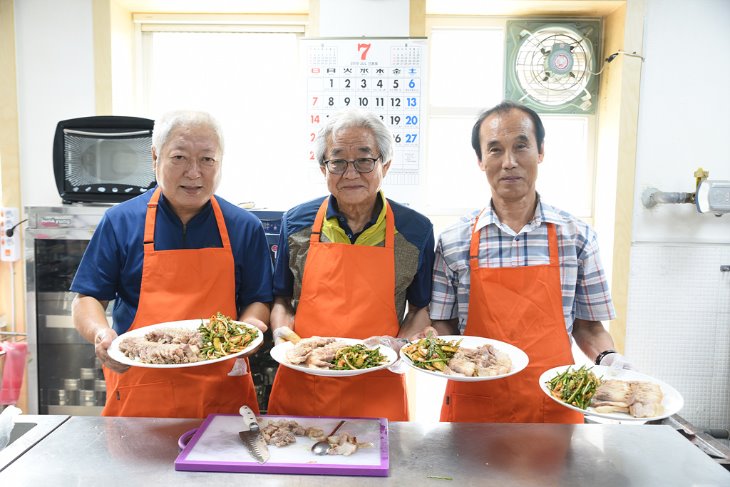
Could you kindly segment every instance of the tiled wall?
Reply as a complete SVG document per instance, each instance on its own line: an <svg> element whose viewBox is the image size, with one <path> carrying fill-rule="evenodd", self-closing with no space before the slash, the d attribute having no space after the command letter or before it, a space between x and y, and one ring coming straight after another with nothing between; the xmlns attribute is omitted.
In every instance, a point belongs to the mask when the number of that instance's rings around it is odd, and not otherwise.
<svg viewBox="0 0 730 487"><path fill-rule="evenodd" d="M678 414L699 428L730 429L730 272L720 272L720 265L730 265L730 245L674 245L647 243L632 246L626 342L626 355L639 370L656 377L674 386L684 396L685 406Z"/></svg>

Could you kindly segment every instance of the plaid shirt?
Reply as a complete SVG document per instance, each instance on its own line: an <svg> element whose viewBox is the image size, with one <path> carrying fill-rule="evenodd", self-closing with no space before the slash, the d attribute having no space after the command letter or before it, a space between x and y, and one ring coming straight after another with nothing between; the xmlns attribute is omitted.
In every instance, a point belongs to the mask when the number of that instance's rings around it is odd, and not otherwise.
<svg viewBox="0 0 730 487"><path fill-rule="evenodd" d="M480 231L479 267L507 267L545 265L549 263L547 223L555 223L558 242L563 311L568 334L572 332L573 323L576 318L592 321L601 321L616 318L604 272L600 260L596 233L585 223L565 212L543 203L539 199L534 218L517 234L510 228L500 222L491 205L483 210L475 211L444 231L439 238L436 250L430 315L433 320L448 320L458 317L460 332L464 332L467 322L470 285L469 250L472 230L476 217Z"/></svg>

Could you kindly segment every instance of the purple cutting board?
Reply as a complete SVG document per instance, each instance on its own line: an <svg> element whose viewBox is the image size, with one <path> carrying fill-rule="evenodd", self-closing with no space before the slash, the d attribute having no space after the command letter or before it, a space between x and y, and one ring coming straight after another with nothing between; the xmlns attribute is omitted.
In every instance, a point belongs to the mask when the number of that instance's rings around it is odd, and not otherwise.
<svg viewBox="0 0 730 487"><path fill-rule="evenodd" d="M372 476L389 476L388 420L384 418L347 418L280 416L259 416L259 424L263 427L269 420L292 419L304 427L318 427L328 435L342 418L348 420L337 433L347 433L357 437L358 442L370 442L374 446L360 449L350 456L334 455L316 456L310 450L314 440L298 436L295 443L284 447L269 446L270 460L262 465L255 461L239 437L238 432L243 429L242 416L212 414L207 417L199 428L185 433L180 437L179 445L183 448L175 461L175 470L194 471L267 473L292 474Z"/></svg>

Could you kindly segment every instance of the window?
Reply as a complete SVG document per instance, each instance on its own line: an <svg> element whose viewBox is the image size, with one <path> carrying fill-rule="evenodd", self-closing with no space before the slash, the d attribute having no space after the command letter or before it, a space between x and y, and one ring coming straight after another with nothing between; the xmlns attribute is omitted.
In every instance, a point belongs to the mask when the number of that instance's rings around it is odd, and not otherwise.
<svg viewBox="0 0 730 487"><path fill-rule="evenodd" d="M303 180L310 180L312 171L320 172L314 164L298 163L307 149L306 128L304 124L304 93L299 65L299 38L304 32L303 24L268 25L250 24L229 25L216 23L193 26L188 24L144 23L140 25L142 66L138 92L141 111L151 119L169 110L194 109L209 111L221 122L225 137L225 152L223 160L223 177L217 194L235 204L253 201L258 208L286 209L308 198L324 193L324 184L299 184Z"/></svg>

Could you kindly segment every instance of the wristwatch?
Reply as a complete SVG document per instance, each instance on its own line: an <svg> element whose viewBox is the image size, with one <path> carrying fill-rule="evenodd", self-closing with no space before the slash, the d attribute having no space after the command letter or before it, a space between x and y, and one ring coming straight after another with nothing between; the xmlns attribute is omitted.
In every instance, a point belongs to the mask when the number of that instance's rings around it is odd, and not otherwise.
<svg viewBox="0 0 730 487"><path fill-rule="evenodd" d="M599 353L595 360L595 365L600 365L601 360L606 356L613 353L618 353L617 351L610 349L606 350L602 351L604 352Z"/></svg>

